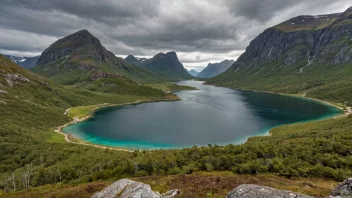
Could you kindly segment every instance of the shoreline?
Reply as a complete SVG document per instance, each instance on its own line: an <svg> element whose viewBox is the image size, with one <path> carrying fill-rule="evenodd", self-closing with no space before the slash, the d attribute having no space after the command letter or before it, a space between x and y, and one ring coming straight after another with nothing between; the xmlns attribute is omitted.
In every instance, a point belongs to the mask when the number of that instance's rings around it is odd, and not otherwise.
<svg viewBox="0 0 352 198"><path fill-rule="evenodd" d="M258 90L254 89L238 88L231 88L229 89L238 90L251 91L256 92L260 92L273 94L287 96L294 97L302 99L306 99L311 100L318 102L323 103L330 106L337 108L341 110L343 110L344 113L342 115L335 117L331 117L333 118L337 118L338 117L352 115L352 107L347 106L344 108L336 105L330 102L323 100L315 98L308 97L304 96L306 95L306 93L301 96L297 95L281 93L274 92L268 91ZM330 119L332 119L331 118L327 118ZM212 85L215 86L217 85ZM221 87L223 86L218 86ZM227 88L229 87L224 87Z"/></svg>
<svg viewBox="0 0 352 198"><path fill-rule="evenodd" d="M99 109L106 107L117 106L131 105L138 104L153 102L171 101L175 101L182 100L179 98L174 98L172 99L162 99L148 100L140 101L138 100L134 102L129 102L125 103L115 104L106 103L98 104L99 106L92 109L89 115L85 116L86 117L80 118L74 117L72 121L69 122L55 128L54 132L58 133L64 136L67 143L68 142L69 143L82 145L89 146L97 148L113 150L118 151L130 152L134 152L136 150L130 150L130 149L114 147L104 146L96 144L90 143L85 143L85 141L78 138L76 138L84 142L77 142L71 141L70 136L72 136L71 134L67 134L62 131L62 129L70 125L85 121L86 120L93 116L94 112ZM66 109L63 115L66 115L72 107L71 107L67 109Z"/></svg>
<svg viewBox="0 0 352 198"><path fill-rule="evenodd" d="M174 101L183 100L179 98L172 99L159 99L153 100L139 101L117 104L104 103L99 106L92 109L90 114L80 119L75 116L74 120L56 128L54 131L61 134L65 136L65 140L70 143L83 145L90 146L103 149L108 149L112 150L130 152L136 151L131 149L114 147L104 146L92 143L84 143L85 141L78 138L77 139L84 142L75 142L70 140L71 135L66 133L62 132L62 129L72 124L76 124L77 123L82 122L88 119L93 115L96 110L106 107L139 104L151 102ZM301 96L289 94L279 93L268 91L264 91L251 89L239 88L229 88L235 90L242 90L267 93L292 97L295 97L301 99L306 99L325 104L334 107L343 111L343 113L333 117L324 118L318 121L329 119L334 119L342 117L346 117L352 114L352 107L346 106L348 107L343 108L327 101L322 100L314 98L306 97L305 98L305 94ZM280 126L275 126L267 131L265 134L259 136L271 136L271 130ZM64 115L68 114L69 110L73 107L66 109ZM250 137L249 137L240 144L246 143ZM317 120L306 121L309 122L313 122ZM216 87L222 87L221 85ZM251 137L257 137L256 135ZM217 85L212 85L215 86ZM228 87L223 87L226 88ZM178 149L180 148L175 148Z"/></svg>

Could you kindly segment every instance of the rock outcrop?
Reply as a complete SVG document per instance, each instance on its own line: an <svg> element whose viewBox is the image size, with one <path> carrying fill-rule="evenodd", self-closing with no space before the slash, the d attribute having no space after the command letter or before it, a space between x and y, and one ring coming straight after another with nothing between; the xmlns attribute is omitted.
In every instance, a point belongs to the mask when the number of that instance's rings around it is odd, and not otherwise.
<svg viewBox="0 0 352 198"><path fill-rule="evenodd" d="M20 74L3 74L5 78L5 79L10 87L13 87L13 85L18 84L29 82L29 79L25 77Z"/></svg>
<svg viewBox="0 0 352 198"><path fill-rule="evenodd" d="M122 179L105 188L101 191L94 194L91 198L171 198L175 196L180 193L180 189L171 190L163 194L156 192L152 191L150 185L145 184L128 179ZM237 187L232 190L227 194L226 198L291 198L311 198L313 197L286 190L280 190L273 188L265 186L261 186L252 184L244 184ZM331 192L331 196L326 198L333 198L352 197L352 178L349 178L340 184Z"/></svg>
<svg viewBox="0 0 352 198"><path fill-rule="evenodd" d="M168 193L160 194L157 192L152 191L150 185L145 184L127 179L122 179L105 188L101 191L96 193L91 197L94 198L171 198L178 194L179 190L173 190L166 192Z"/></svg>
<svg viewBox="0 0 352 198"><path fill-rule="evenodd" d="M279 190L269 187L261 186L250 184L243 184L230 191L226 197L227 198L274 198L272 197L279 198L312 198L312 197L292 192L293 191Z"/></svg>
<svg viewBox="0 0 352 198"><path fill-rule="evenodd" d="M348 178L350 179L347 179L336 187L331 193L331 197L352 197L352 178Z"/></svg>

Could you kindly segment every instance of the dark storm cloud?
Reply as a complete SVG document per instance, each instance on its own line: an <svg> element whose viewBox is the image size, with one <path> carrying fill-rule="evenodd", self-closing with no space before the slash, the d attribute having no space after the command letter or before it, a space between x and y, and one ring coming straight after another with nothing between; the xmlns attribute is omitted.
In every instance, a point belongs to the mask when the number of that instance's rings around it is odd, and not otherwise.
<svg viewBox="0 0 352 198"><path fill-rule="evenodd" d="M292 17L303 14L320 14L336 12L340 12L347 8L349 0L341 0L337 1L325 0L220 0L111 0L99 1L95 0L1 0L0 5L0 52L18 54L39 53L56 40L67 35L82 29L87 29L94 35L99 38L108 49L119 55L132 54L150 56L162 51L173 50L179 52L179 58L189 65L196 64L200 65L209 62L220 61L225 58L234 59L242 52L252 39L265 29Z"/></svg>
<svg viewBox="0 0 352 198"><path fill-rule="evenodd" d="M269 20L274 16L287 9L291 9L298 5L299 9L300 9L297 15L306 11L312 10L313 11L321 9L325 11L329 11L329 6L334 3L339 3L339 0L335 1L327 0L310 0L312 1L306 0L228 0L228 5L230 5L230 10L237 16L242 16L246 17L250 19L255 19L261 21L265 21ZM345 3L347 4L347 1L340 1L342 4Z"/></svg>

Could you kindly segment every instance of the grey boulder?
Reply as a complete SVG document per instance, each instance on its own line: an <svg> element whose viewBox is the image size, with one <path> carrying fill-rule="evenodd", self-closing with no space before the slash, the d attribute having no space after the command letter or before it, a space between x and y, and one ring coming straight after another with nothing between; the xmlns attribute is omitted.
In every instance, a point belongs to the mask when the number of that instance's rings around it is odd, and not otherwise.
<svg viewBox="0 0 352 198"><path fill-rule="evenodd" d="M270 187L254 185L252 184L243 184L230 191L226 197L227 198L274 198L272 197L279 198L310 198L312 197L308 196L292 192L293 191L279 190Z"/></svg>
<svg viewBox="0 0 352 198"><path fill-rule="evenodd" d="M352 178L348 178L337 186L331 193L331 197L352 197Z"/></svg>
<svg viewBox="0 0 352 198"><path fill-rule="evenodd" d="M172 190L167 192L163 194L160 194L157 192L152 191L150 185L145 184L131 180L127 179L122 179L105 188L101 191L94 194L91 198L171 198L175 196L175 195L179 193L179 190Z"/></svg>

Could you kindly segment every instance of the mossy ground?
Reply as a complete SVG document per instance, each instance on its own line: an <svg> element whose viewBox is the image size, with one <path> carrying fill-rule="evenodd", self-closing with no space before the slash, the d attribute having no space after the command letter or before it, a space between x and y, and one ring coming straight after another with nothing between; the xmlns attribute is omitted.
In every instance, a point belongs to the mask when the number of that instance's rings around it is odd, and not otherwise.
<svg viewBox="0 0 352 198"><path fill-rule="evenodd" d="M253 175L240 175L229 172L200 172L195 174L183 175L184 174L165 176L151 176L135 178L130 178L133 180L142 182L151 185L153 190L162 193L172 189L181 189L181 193L176 197L183 198L205 198L203 197L221 198L225 197L230 190L242 184L254 184L273 187L274 188L285 190L289 190L300 193L317 197L322 197L327 196L338 183L336 181L313 178L302 178L290 179L269 174ZM29 198L43 197L54 198L79 198L88 197L112 183L114 181L96 181L96 182L72 185L57 184L55 185L47 185L19 192L7 194L2 197L6 198L18 197Z"/></svg>

